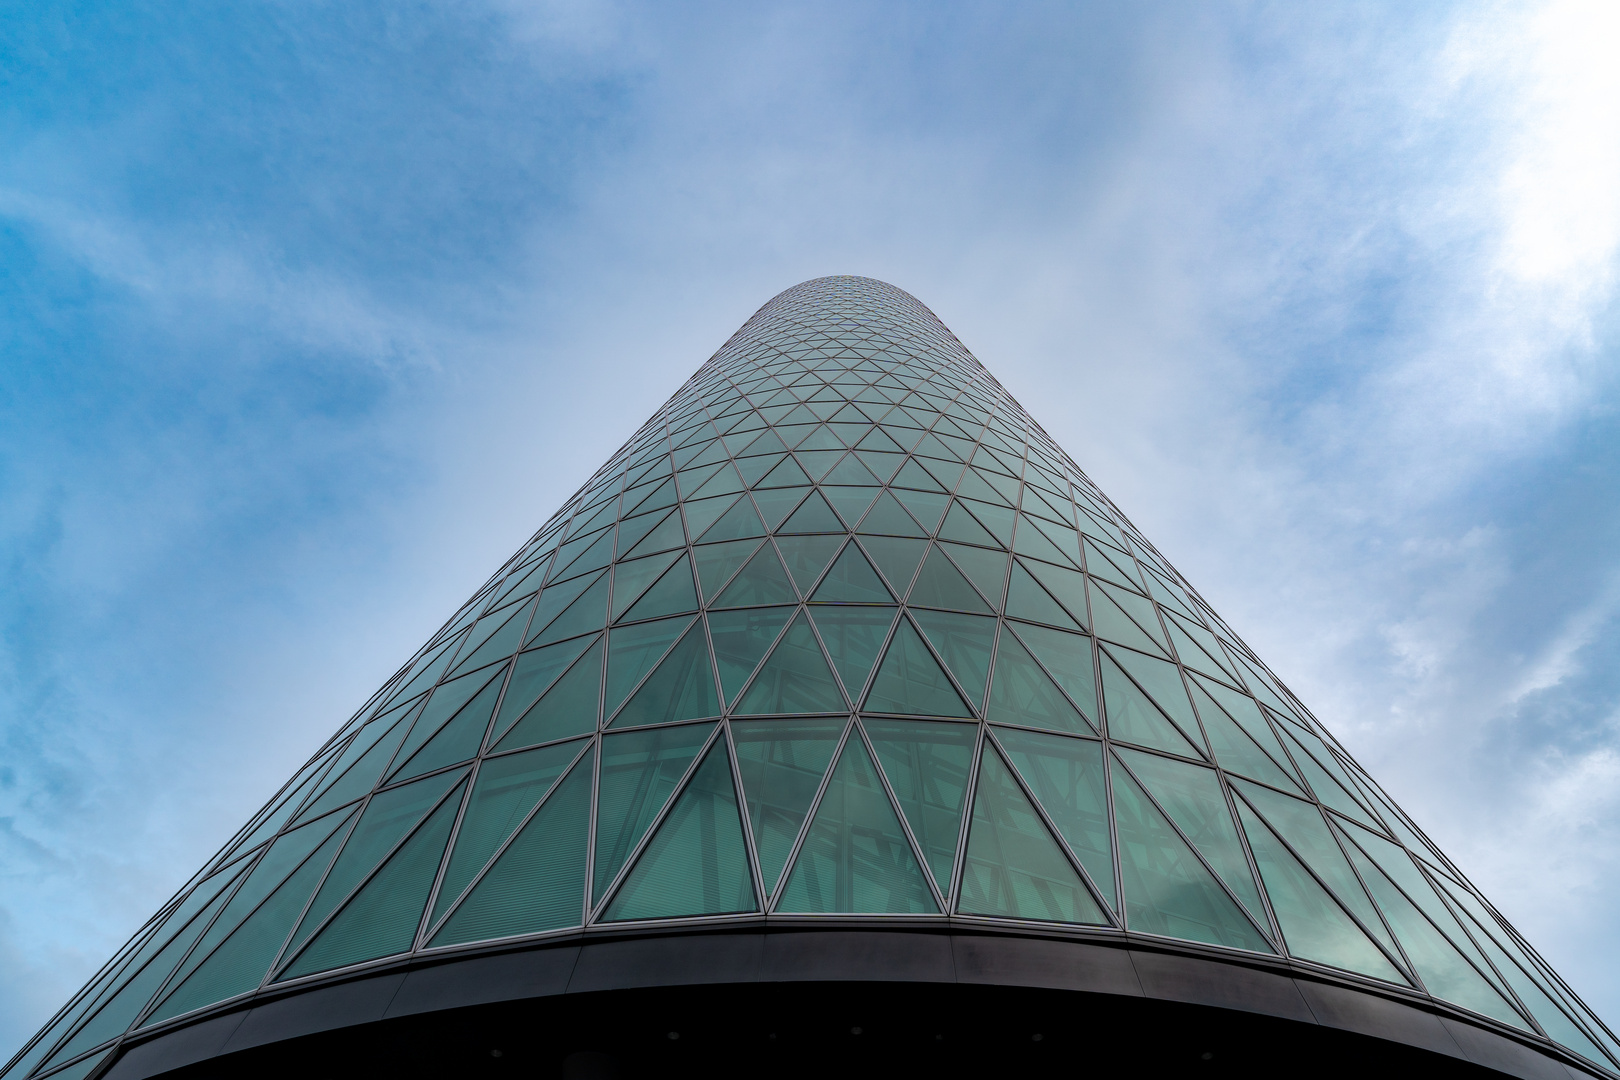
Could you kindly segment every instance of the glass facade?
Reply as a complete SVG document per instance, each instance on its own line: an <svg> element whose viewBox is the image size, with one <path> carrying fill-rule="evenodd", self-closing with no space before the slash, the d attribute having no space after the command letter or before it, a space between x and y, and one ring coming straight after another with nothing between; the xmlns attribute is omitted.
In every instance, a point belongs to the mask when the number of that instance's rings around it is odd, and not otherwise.
<svg viewBox="0 0 1620 1080"><path fill-rule="evenodd" d="M1293 960L1435 997L1616 1071L1616 1039L941 323L908 293L868 278L807 281L770 301L562 508L8 1066L4 1078L88 1076L126 1034L269 987L406 955L648 923L812 922L830 916L1062 931L1093 938L1127 933Z"/></svg>

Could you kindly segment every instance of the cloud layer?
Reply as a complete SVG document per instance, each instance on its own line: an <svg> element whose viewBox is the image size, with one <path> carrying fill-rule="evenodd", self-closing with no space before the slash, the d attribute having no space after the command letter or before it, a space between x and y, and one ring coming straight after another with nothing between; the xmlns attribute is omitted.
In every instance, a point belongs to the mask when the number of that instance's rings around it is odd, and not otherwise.
<svg viewBox="0 0 1620 1080"><path fill-rule="evenodd" d="M0 1054L10 1052L700 362L775 291L820 273L868 273L907 288L938 312L1600 1012L1620 1019L1620 938L1610 917L1620 886L1620 534L1615 272L1620 239L1620 23L1599 4L1315 8L1253 5L829 5L238 5L227 17L160 2L114 10L46 6L7 29L8 102L0 108L0 667L0 969Z"/></svg>

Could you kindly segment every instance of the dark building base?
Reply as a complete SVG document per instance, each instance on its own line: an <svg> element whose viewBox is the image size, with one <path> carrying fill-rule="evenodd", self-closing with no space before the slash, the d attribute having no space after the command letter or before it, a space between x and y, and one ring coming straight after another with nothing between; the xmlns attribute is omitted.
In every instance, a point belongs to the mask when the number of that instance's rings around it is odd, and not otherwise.
<svg viewBox="0 0 1620 1080"><path fill-rule="evenodd" d="M1186 955L1063 941L986 935L842 930L659 937L555 946L382 973L260 1002L126 1046L105 1077L120 1080L150 1077L524 1077L587 1080L694 1074L762 1078L1081 1076L1103 1074L1179 1077L1514 1077L1569 1080L1590 1075L1538 1049L1473 1024L1346 986Z"/></svg>

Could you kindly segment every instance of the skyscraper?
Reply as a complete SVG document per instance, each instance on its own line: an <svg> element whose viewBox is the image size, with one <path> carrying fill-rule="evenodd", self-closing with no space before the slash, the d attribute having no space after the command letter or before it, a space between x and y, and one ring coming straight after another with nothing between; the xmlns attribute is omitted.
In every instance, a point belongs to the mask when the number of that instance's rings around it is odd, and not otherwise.
<svg viewBox="0 0 1620 1080"><path fill-rule="evenodd" d="M600 1075L679 1066L757 1072L872 1066L952 1075L997 1063L1070 1069L1116 1062L1173 1072L1399 1069L1544 1078L1616 1074L1617 1040L931 312L904 291L871 279L833 276L792 287L761 308L70 1002L3 1073L4 1079L267 1074L348 1064L378 1074Z"/></svg>

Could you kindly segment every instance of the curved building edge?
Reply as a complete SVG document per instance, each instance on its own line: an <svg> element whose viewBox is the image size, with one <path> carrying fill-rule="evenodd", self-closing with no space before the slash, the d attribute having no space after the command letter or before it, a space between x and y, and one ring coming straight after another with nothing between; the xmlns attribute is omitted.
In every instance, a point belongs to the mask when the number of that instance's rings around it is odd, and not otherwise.
<svg viewBox="0 0 1620 1080"><path fill-rule="evenodd" d="M320 1035L348 1037L369 1027L492 1006L559 1003L584 994L850 984L1012 989L1102 999L1140 1009L1161 1005L1213 1009L1222 1028L1256 1018L1280 1023L1298 1038L1331 1032L1375 1040L1397 1061L1437 1063L1437 1057L1490 1074L1533 1080L1589 1080L1609 1076L1577 1058L1472 1014L1281 959L1234 957L1226 950L1197 951L1151 938L1114 934L1103 940L955 925L822 926L757 921L611 935L588 932L448 954L421 954L297 985L270 988L129 1036L85 1075L96 1080L143 1080L183 1070L190 1076L217 1059L222 1072L252 1072L255 1059Z"/></svg>

